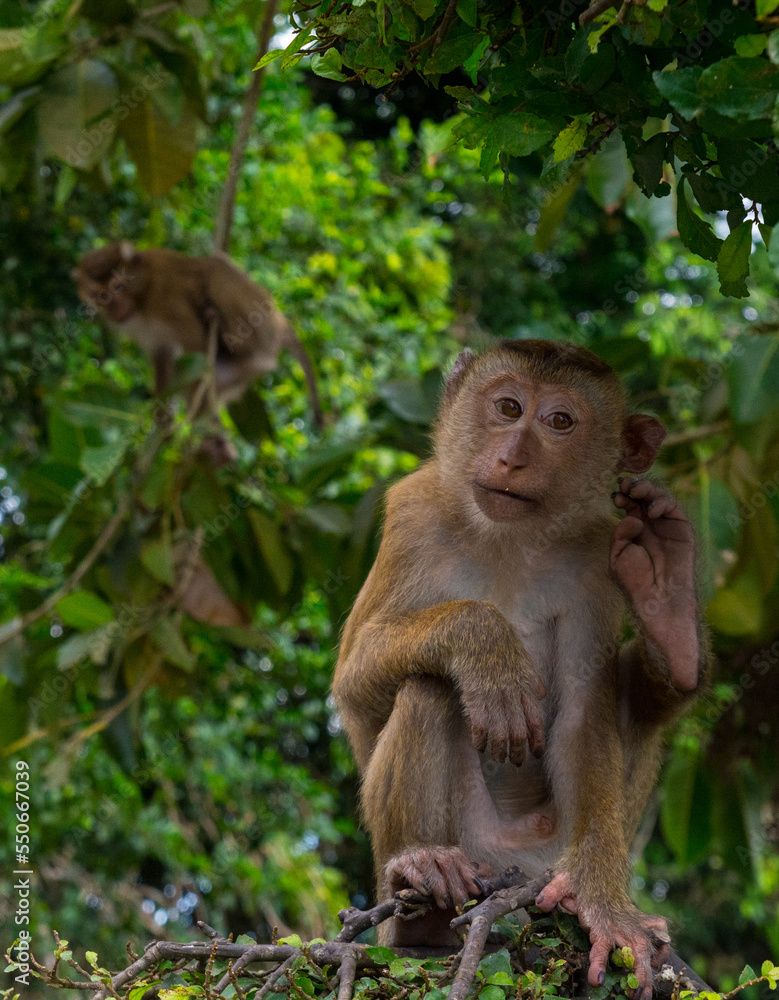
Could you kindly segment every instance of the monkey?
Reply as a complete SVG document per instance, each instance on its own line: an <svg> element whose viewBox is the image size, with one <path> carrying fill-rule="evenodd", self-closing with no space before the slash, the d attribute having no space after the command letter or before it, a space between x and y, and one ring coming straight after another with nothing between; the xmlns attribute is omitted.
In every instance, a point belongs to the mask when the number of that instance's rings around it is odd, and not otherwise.
<svg viewBox="0 0 779 1000"><path fill-rule="evenodd" d="M285 347L302 366L310 395L314 424L321 429L323 421L318 391L310 359L290 323L276 306L267 290L257 285L226 256L193 257L165 248L138 251L126 239L84 254L73 274L81 301L100 313L113 328L135 340L153 359L156 395L169 389L177 354L184 352L207 352L210 323L218 325L214 378L217 401L225 403L239 398L254 379L276 367L278 352Z"/></svg>
<svg viewBox="0 0 779 1000"><path fill-rule="evenodd" d="M344 626L333 684L335 701L361 775L361 810L372 840L379 899L407 887L431 895L437 906L421 919L388 921L378 932L383 945L459 945L448 925L457 907L480 893L483 877L515 865L533 878L550 868L554 877L536 899L543 911L560 904L577 915L590 936L589 983L602 986L610 952L615 945L632 948L641 1000L652 998L652 972L670 952L666 921L640 912L629 897L630 847L658 773L664 728L690 705L705 681L709 646L696 601L694 531L679 505L662 486L645 479L666 433L656 417L628 412L625 391L612 368L581 345L530 339L503 341L479 356L464 350L447 379L434 432L432 458L388 490L383 535L376 559ZM621 643L627 613L633 620L634 639ZM623 473L615 493L608 493L618 472Z"/></svg>

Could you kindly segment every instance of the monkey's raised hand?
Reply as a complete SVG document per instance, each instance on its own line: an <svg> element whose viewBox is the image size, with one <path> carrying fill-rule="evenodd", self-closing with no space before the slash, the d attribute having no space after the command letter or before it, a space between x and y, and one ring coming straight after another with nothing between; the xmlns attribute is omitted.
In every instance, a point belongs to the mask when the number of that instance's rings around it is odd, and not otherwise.
<svg viewBox="0 0 779 1000"><path fill-rule="evenodd" d="M677 501L661 487L647 480L627 477L619 480L619 490L612 496L615 506L625 511L626 516L616 528L610 556L611 569L631 600L646 638L658 647L667 663L672 684L678 691L693 691L698 685L700 651L697 630L694 564L695 558L693 529Z"/></svg>
<svg viewBox="0 0 779 1000"><path fill-rule="evenodd" d="M472 685L469 678L462 679L461 696L470 724L473 747L480 752L488 751L492 760L501 763L508 760L519 767L525 759L526 743L535 757L540 757L545 747L543 716L539 702L546 696L546 689L534 669L527 661L527 654L519 647L516 656L495 683L485 684L484 672L476 671Z"/></svg>

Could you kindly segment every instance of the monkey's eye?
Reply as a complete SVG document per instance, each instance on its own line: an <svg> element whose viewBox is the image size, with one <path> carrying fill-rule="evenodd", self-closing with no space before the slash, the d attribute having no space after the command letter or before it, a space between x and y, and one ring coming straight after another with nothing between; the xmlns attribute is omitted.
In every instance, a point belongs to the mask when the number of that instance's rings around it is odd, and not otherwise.
<svg viewBox="0 0 779 1000"><path fill-rule="evenodd" d="M573 418L569 415L563 412L555 412L549 416L547 423L554 429L560 431L568 430L573 426L574 422Z"/></svg>
<svg viewBox="0 0 779 1000"><path fill-rule="evenodd" d="M495 406L499 413L504 416L512 419L516 419L520 417L522 413L521 407L517 401L511 398L503 398L495 401Z"/></svg>

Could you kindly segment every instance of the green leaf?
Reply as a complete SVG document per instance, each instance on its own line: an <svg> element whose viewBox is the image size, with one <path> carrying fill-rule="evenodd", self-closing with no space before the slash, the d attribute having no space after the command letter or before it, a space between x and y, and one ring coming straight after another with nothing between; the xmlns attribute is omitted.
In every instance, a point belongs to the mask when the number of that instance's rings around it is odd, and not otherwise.
<svg viewBox="0 0 779 1000"><path fill-rule="evenodd" d="M662 180L663 176L663 165L666 156L667 140L667 133L659 133L646 141L640 141L630 153L630 160L634 167L643 191L650 197Z"/></svg>
<svg viewBox="0 0 779 1000"><path fill-rule="evenodd" d="M506 995L503 989L498 986L492 985L488 985L478 993L479 1000L506 1000Z"/></svg>
<svg viewBox="0 0 779 1000"><path fill-rule="evenodd" d="M478 9L477 0L458 0L456 10L459 17L468 25L472 27L476 27L478 23Z"/></svg>
<svg viewBox="0 0 779 1000"><path fill-rule="evenodd" d="M96 953L92 951L86 951L85 955L87 962L94 967L97 967L98 957Z"/></svg>
<svg viewBox="0 0 779 1000"><path fill-rule="evenodd" d="M757 978L757 975L750 965L746 965L739 977L738 984L742 985L747 982Z"/></svg>
<svg viewBox="0 0 779 1000"><path fill-rule="evenodd" d="M286 53L282 47L277 49L274 49L266 53L257 63L254 68L255 71L261 69L282 57Z"/></svg>
<svg viewBox="0 0 779 1000"><path fill-rule="evenodd" d="M581 173L575 171L569 181L556 191L549 193L542 207L535 239L535 247L542 252L546 251L551 245L554 234L564 218L570 203L581 182Z"/></svg>
<svg viewBox="0 0 779 1000"><path fill-rule="evenodd" d="M291 43L284 51L283 55L282 68L286 70L295 60L295 56L306 43L314 31L316 23L313 19L300 31L299 31Z"/></svg>
<svg viewBox="0 0 779 1000"><path fill-rule="evenodd" d="M594 157L590 159L587 169L587 188L594 201L610 213L620 205L631 183L632 173L624 144L620 136L615 133L604 142Z"/></svg>
<svg viewBox="0 0 779 1000"><path fill-rule="evenodd" d="M267 516L256 508L248 508L247 515L267 567L279 592L283 595L288 593L292 585L294 573L294 563L288 548L283 539L278 525Z"/></svg>
<svg viewBox="0 0 779 1000"><path fill-rule="evenodd" d="M766 18L773 14L779 5L779 0L756 0L756 17L759 19Z"/></svg>
<svg viewBox="0 0 779 1000"><path fill-rule="evenodd" d="M723 243L713 232L710 224L706 222L690 209L686 200L685 185L686 178L682 175L677 188L677 224L680 237L685 246L693 252L711 261L716 261Z"/></svg>
<svg viewBox="0 0 779 1000"><path fill-rule="evenodd" d="M494 975L503 974L510 976L512 975L510 955L507 950L504 948L496 952L483 958L480 963L478 968L481 975L488 979Z"/></svg>
<svg viewBox="0 0 779 1000"><path fill-rule="evenodd" d="M409 0L411 6L415 12L422 20L426 20L432 16L435 12L436 6L436 0ZM463 18L464 22L467 19Z"/></svg>
<svg viewBox="0 0 779 1000"><path fill-rule="evenodd" d="M153 641L168 661L186 671L191 672L196 667L197 659L185 643L177 625L171 618L165 618L156 623L150 634Z"/></svg>
<svg viewBox="0 0 779 1000"><path fill-rule="evenodd" d="M749 58L761 55L767 49L768 37L763 34L750 34L740 36L736 39L734 44L735 50L738 56ZM768 0L776 5L779 5L779 0Z"/></svg>
<svg viewBox="0 0 779 1000"><path fill-rule="evenodd" d="M93 59L85 59L69 65L53 74L46 82L37 110L39 131L47 151L71 166L84 170L91 170L111 148L116 130L116 118L114 109L119 97L118 84L113 71L107 64Z"/></svg>
<svg viewBox="0 0 779 1000"><path fill-rule="evenodd" d="M448 73L463 65L474 52L482 41L482 37L476 34L463 23L460 30L452 29L446 38L432 53L425 64L424 71L426 75Z"/></svg>
<svg viewBox="0 0 779 1000"><path fill-rule="evenodd" d="M141 553L141 561L145 568L159 581L168 586L172 587L175 581L175 574L173 552L172 546L168 540L157 540L146 543L143 547Z"/></svg>
<svg viewBox="0 0 779 1000"><path fill-rule="evenodd" d="M130 444L129 439L120 438L99 447L87 447L82 451L80 459L80 467L96 486L103 486L121 463Z"/></svg>
<svg viewBox="0 0 779 1000"><path fill-rule="evenodd" d="M717 269L722 293L735 297L746 297L749 293L744 279L749 275L749 261L752 245L752 222L748 219L730 233L721 248L717 260Z"/></svg>
<svg viewBox="0 0 779 1000"><path fill-rule="evenodd" d="M661 809L661 825L664 837L679 861L684 862L689 858L689 838L693 812L693 798L696 776L699 766L699 759L697 755L677 750L671 757L663 779L663 793Z"/></svg>
<svg viewBox="0 0 779 1000"><path fill-rule="evenodd" d="M503 971L499 971L490 976L486 981L487 984L501 986L505 985L508 986L515 986L515 978Z"/></svg>
<svg viewBox="0 0 779 1000"><path fill-rule="evenodd" d="M548 121L528 112L497 115L493 124L495 140L501 148L510 154L519 157L527 155L554 139L559 132Z"/></svg>
<svg viewBox="0 0 779 1000"><path fill-rule="evenodd" d="M191 103L187 98L179 122L174 122L168 118L153 100L149 99L138 103L120 125L120 131L126 142L144 188L151 195L164 195L188 174L197 149L197 131L198 121Z"/></svg>
<svg viewBox="0 0 779 1000"><path fill-rule="evenodd" d="M94 593L83 590L77 590L61 599L56 605L57 613L65 624L81 631L87 631L115 620L111 607Z"/></svg>
<svg viewBox="0 0 779 1000"><path fill-rule="evenodd" d="M474 85L477 83L478 71L480 67L485 53L490 45L491 39L487 34L484 34L476 48L463 64L463 68L469 75Z"/></svg>
<svg viewBox="0 0 779 1000"><path fill-rule="evenodd" d="M378 964L388 965L398 958L391 949L384 947L367 947L366 952L371 959Z"/></svg>
<svg viewBox="0 0 779 1000"><path fill-rule="evenodd" d="M734 342L730 354L725 357L727 364L726 371L729 388L728 405L738 423L755 423L774 410L779 403L779 336L739 336Z"/></svg>
<svg viewBox="0 0 779 1000"><path fill-rule="evenodd" d="M76 634L70 637L58 646L56 652L56 665L58 670L66 670L88 658L95 664L102 665L107 661L117 630L117 622L110 622L93 630Z"/></svg>
<svg viewBox="0 0 779 1000"><path fill-rule="evenodd" d="M698 91L698 82L702 73L702 69L696 65L679 69L653 72L652 78L656 86L662 95L683 118L691 120L698 114L702 106L701 96Z"/></svg>
<svg viewBox="0 0 779 1000"><path fill-rule="evenodd" d="M770 117L779 89L779 69L765 58L743 58L732 56L708 66L701 74L698 84L698 90L701 97L711 108L720 114L741 121Z"/></svg>
<svg viewBox="0 0 779 1000"><path fill-rule="evenodd" d="M579 119L574 119L558 135L553 144L553 158L555 163L566 159L582 149L586 142L587 136L587 123Z"/></svg>
<svg viewBox="0 0 779 1000"><path fill-rule="evenodd" d="M311 68L314 73L321 77L338 81L346 80L347 76L341 72L342 60L340 53L334 48L330 48L323 55L319 53L314 53L311 58Z"/></svg>
<svg viewBox="0 0 779 1000"><path fill-rule="evenodd" d="M295 934L277 940L279 945L288 945L293 947L302 948L303 943L299 935Z"/></svg>
<svg viewBox="0 0 779 1000"><path fill-rule="evenodd" d="M310 978L304 976L294 977L294 984L306 994L313 997L315 993L314 986Z"/></svg>

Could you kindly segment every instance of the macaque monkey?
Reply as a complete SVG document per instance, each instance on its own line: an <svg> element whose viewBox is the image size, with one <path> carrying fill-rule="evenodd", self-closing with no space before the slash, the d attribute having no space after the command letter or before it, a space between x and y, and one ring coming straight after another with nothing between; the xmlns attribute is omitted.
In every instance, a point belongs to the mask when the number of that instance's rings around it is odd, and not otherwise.
<svg viewBox="0 0 779 1000"><path fill-rule="evenodd" d="M310 360L289 321L280 313L267 290L257 285L226 256L192 257L164 248L138 251L126 240L84 254L73 274L82 300L99 312L110 326L135 340L153 359L157 395L168 389L178 353L208 351L209 327L217 322L217 345L214 376L217 400L224 403L238 398L258 375L275 369L279 351L285 347L302 366L310 394L315 425L323 425L318 393Z"/></svg>
<svg viewBox="0 0 779 1000"><path fill-rule="evenodd" d="M561 342L505 341L478 357L466 349L448 378L435 432L434 457L389 490L381 549L344 628L333 691L361 773L363 811L374 849L380 899L408 886L433 896L438 908L418 920L386 922L379 933L384 945L457 944L448 925L456 907L480 892L482 877L516 865L532 878L552 868L553 878L536 902L545 911L560 903L577 915L591 937L589 983L602 984L611 948L630 946L643 1000L652 995L652 971L669 952L665 920L640 913L629 897L629 847L657 776L663 727L690 704L701 684L708 653L696 601L693 529L677 503L660 485L629 475L609 497L616 472L641 474L651 467L666 432L653 416L628 414L624 392L613 370L587 349ZM636 638L621 645L625 613L632 618Z"/></svg>

